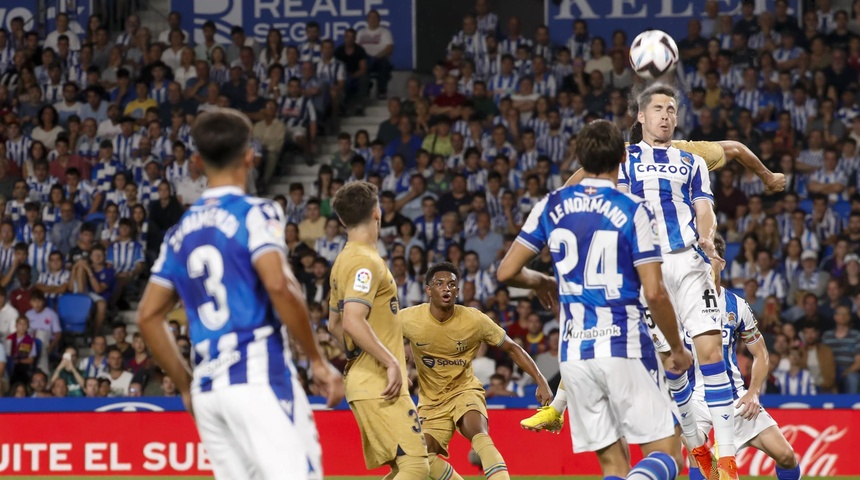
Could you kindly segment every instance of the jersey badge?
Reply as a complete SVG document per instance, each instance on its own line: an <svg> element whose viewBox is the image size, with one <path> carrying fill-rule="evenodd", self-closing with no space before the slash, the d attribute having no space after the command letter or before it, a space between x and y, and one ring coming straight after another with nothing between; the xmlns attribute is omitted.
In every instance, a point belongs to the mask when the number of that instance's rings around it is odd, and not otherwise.
<svg viewBox="0 0 860 480"><path fill-rule="evenodd" d="M369 293L371 288L372 275L369 269L363 268L358 270L356 274L353 289L359 292L365 293Z"/></svg>
<svg viewBox="0 0 860 480"><path fill-rule="evenodd" d="M588 195L592 195L596 193L597 191L596 187L590 186L583 191Z"/></svg>

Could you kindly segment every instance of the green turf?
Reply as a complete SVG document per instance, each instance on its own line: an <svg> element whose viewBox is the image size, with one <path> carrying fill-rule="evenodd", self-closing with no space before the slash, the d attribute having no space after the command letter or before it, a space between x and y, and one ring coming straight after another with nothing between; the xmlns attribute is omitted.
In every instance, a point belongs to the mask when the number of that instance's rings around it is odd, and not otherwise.
<svg viewBox="0 0 860 480"><path fill-rule="evenodd" d="M14 480L24 479L31 480L143 480L160 479L165 480L169 479L184 480L209 480L213 477L203 476L179 476L175 477L159 476L8 476L4 476L3 479ZM602 480L602 477L594 476L515 476L511 477L515 480L560 480L564 479L577 480ZM327 476L326 480L374 480L378 478L373 476ZM838 476L834 477L804 477L804 480L826 480L830 479L845 480L860 480L860 476ZM485 480L484 476L466 476L464 480ZM760 478L763 479L770 477L740 477L743 479L748 479L752 480ZM682 480L689 478L685 475L678 477Z"/></svg>

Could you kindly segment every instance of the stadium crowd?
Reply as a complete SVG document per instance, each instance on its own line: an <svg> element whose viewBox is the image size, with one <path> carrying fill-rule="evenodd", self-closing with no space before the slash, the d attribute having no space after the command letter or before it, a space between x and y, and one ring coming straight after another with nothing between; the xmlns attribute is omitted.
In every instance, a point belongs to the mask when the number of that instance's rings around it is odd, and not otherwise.
<svg viewBox="0 0 860 480"><path fill-rule="evenodd" d="M432 263L447 260L462 268L461 303L485 311L534 357L543 374L557 386L559 326L554 312L546 311L526 292L498 285L494 271L535 203L579 168L571 150L579 130L590 120L606 117L627 132L635 121L628 108L628 94L641 82L629 68L626 35L620 30L607 39L589 35L587 20L576 20L566 45L553 45L546 25L525 35L517 18L499 19L486 0L477 0L426 83L418 76L408 78L404 98L387 97L394 41L375 11L368 12L366 29L346 31L341 43L321 38L319 24L306 24L307 41L288 45L274 28L261 45L236 26L227 45L217 43L214 24L202 25L202 41L194 45L177 12L170 13L167 30L155 33L130 14L122 31L108 31L97 14L89 18L83 38L72 33L64 13L44 40L15 17L0 34L0 194L0 339L0 368L11 397L176 395L176 387L153 363L139 334L129 335L121 313L135 304L165 232L206 188L206 178L189 159L195 148L189 132L197 114L221 107L237 108L254 122L255 172L247 190L262 194L289 161L315 162L322 134L335 135L342 116L364 114L372 81L391 114L375 132L339 133L337 153L321 164L310 192L300 183L291 184L288 195L276 195L288 217L285 239L295 273L304 286L312 319L331 362L343 368L347 359L326 330L330 266L346 241L329 202L344 182L362 178L380 186L383 217L379 249L396 279L402 308L425 301L423 275ZM678 42L682 62L673 78L688 93L680 102L678 138L709 141L736 140L748 145L770 170L786 174L786 192L768 193L761 179L735 162L711 175L721 230L729 245L723 286L738 290L751 305L771 353L766 394L858 393L860 386L860 191L860 0L848 11L833 11L829 0L821 0L798 21L779 0L774 11L755 15L753 1L744 1L739 18L720 14L717 1L708 1L704 17L689 21L688 36ZM526 378L496 351L483 349L472 366L491 396L524 396ZM93 311L86 333L89 354L79 358L74 339L63 333L59 296L84 293L92 299ZM181 352L188 358L192 347L184 331L185 315L180 305L168 318ZM554 268L546 250L533 267L549 274ZM748 379L752 359L741 349L737 360ZM294 348L297 365L311 395L302 353Z"/></svg>

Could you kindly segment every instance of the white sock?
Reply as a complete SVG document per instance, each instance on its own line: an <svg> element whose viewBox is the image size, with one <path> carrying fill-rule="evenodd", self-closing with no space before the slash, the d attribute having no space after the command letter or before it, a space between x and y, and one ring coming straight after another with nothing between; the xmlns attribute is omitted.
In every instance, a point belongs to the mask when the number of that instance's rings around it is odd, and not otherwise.
<svg viewBox="0 0 860 480"><path fill-rule="evenodd" d="M567 396L565 390L561 388L559 388L553 400L550 405L552 407L558 412L563 415L567 407Z"/></svg>
<svg viewBox="0 0 860 480"><path fill-rule="evenodd" d="M691 450L704 444L705 442L699 432L695 417L692 413L692 391L686 372L680 375L676 375L667 371L666 376L670 390L677 405L681 416L678 420L681 424L682 432L687 444Z"/></svg>

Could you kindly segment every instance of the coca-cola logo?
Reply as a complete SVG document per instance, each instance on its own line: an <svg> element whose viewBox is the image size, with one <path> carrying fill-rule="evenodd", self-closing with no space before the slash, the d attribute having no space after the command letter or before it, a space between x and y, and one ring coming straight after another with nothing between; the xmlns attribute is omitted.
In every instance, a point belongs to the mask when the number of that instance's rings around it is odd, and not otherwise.
<svg viewBox="0 0 860 480"><path fill-rule="evenodd" d="M838 473L835 467L839 458L839 453L834 452L829 449L830 445L843 438L848 432L848 427L840 428L834 425L827 426L822 431L811 426L802 424L800 425L783 425L780 430L790 445L792 445L799 460L801 470L805 476L831 476ZM765 452L752 448L747 448L739 453L736 458L738 467L743 469L744 465L751 476L767 475L772 477L775 473L775 462Z"/></svg>

